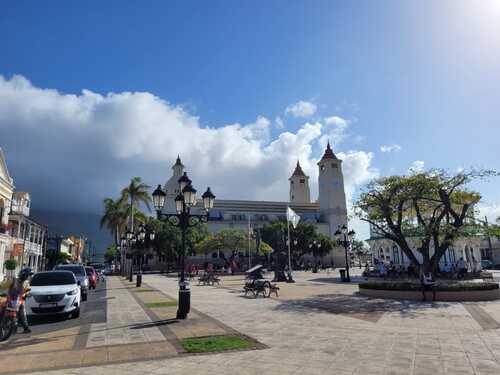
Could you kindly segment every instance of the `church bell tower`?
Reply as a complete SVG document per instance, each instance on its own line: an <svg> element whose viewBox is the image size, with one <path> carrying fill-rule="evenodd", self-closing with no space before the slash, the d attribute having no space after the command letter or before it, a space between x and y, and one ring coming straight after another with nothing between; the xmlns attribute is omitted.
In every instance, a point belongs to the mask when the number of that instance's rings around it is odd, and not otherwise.
<svg viewBox="0 0 500 375"><path fill-rule="evenodd" d="M290 183L290 197L289 199L291 203L310 203L309 177L305 175L298 160L296 167L292 175L289 179Z"/></svg>
<svg viewBox="0 0 500 375"><path fill-rule="evenodd" d="M321 160L317 163L319 168L319 176L318 180L319 190L319 200L321 217L324 221L329 223L330 235L333 238L335 232L339 226L347 225L347 208L344 187L344 182L342 170L342 160L338 159L333 152L328 141L327 147Z"/></svg>
<svg viewBox="0 0 500 375"><path fill-rule="evenodd" d="M166 192L165 202L163 210L165 212L173 213L176 212L175 201L175 197L180 193L178 180L182 175L184 170L184 166L181 161L180 157L178 156L174 165L172 166L173 174L165 184L164 189Z"/></svg>

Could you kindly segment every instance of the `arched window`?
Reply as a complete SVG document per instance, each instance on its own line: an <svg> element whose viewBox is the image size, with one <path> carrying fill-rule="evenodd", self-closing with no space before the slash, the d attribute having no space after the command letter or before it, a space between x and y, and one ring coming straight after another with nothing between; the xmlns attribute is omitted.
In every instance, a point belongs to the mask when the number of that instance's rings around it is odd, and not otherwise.
<svg viewBox="0 0 500 375"><path fill-rule="evenodd" d="M400 260L399 249L395 244L393 247L393 260L394 264L400 264Z"/></svg>
<svg viewBox="0 0 500 375"><path fill-rule="evenodd" d="M5 207L4 200L0 198L0 224L4 223L3 222L3 218L5 210Z"/></svg>

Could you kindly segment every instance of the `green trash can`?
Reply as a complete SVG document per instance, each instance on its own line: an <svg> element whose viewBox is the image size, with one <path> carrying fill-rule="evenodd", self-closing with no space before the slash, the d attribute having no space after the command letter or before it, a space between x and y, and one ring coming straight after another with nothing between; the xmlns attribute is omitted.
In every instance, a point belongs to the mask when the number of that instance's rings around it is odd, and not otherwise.
<svg viewBox="0 0 500 375"><path fill-rule="evenodd" d="M346 271L345 269L341 269L339 270L340 274L340 277L342 282L345 282L346 280Z"/></svg>

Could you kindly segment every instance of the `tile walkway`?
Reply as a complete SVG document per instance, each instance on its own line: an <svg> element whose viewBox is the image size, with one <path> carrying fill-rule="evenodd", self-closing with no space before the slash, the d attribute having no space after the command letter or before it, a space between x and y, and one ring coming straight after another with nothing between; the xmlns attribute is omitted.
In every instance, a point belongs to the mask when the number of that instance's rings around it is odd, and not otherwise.
<svg viewBox="0 0 500 375"><path fill-rule="evenodd" d="M332 283L310 274L297 274L297 284L281 284L280 298L260 299L243 298L238 291L242 283L234 278L224 278L221 287L192 286L192 306L203 313L216 318L226 325L255 338L270 348L264 350L197 356L184 356L138 363L127 363L73 370L66 370L43 373L53 375L78 373L105 374L211 374L279 375L348 374L352 375L401 374L424 375L437 374L500 374L500 330L482 327L479 320L468 311L466 303L429 303L374 300L355 295L356 286ZM145 276L147 284L170 295L175 295L177 288L175 280L158 275ZM500 300L474 304L488 314L482 316L491 323L500 319ZM196 320L196 313L189 317Z"/></svg>

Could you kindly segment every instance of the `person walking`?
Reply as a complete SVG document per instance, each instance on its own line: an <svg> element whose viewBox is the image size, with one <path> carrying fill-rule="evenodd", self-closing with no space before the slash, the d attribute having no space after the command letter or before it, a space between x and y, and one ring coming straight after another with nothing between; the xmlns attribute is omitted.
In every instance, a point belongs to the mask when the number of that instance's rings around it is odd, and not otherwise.
<svg viewBox="0 0 500 375"><path fill-rule="evenodd" d="M433 277L431 272L427 272L422 274L421 280L422 288L423 301L426 301L426 296L425 292L428 291L432 291L433 294L432 301L435 301L436 292L434 287L435 283L435 281Z"/></svg>

